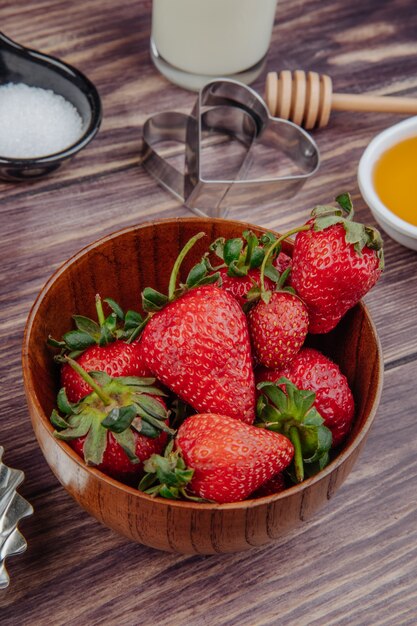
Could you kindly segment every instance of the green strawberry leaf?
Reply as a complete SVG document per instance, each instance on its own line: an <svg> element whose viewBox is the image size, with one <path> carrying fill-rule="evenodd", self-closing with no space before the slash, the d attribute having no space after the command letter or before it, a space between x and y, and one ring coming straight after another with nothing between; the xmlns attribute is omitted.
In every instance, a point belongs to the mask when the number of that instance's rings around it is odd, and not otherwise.
<svg viewBox="0 0 417 626"><path fill-rule="evenodd" d="M195 265L190 271L187 277L186 282L186 287L190 288L200 283L200 282L207 274L208 269L206 263L203 258L200 262Z"/></svg>
<svg viewBox="0 0 417 626"><path fill-rule="evenodd" d="M53 409L52 414L51 412L50 420L53 426L58 429L65 429L70 428L70 424L62 417L60 415L56 410L57 409Z"/></svg>
<svg viewBox="0 0 417 626"><path fill-rule="evenodd" d="M59 439L66 441L69 441L81 437L85 436L88 432L91 426L93 419L93 414L91 413L85 412L81 415L80 415L78 420L69 420L70 426L64 430L60 431L54 431L54 436Z"/></svg>
<svg viewBox="0 0 417 626"><path fill-rule="evenodd" d="M61 341L55 340L50 334L47 339L47 344L52 347L57 348L65 349L66 347L65 341Z"/></svg>
<svg viewBox="0 0 417 626"><path fill-rule="evenodd" d="M120 433L129 428L133 420L137 415L136 405L132 404L127 406L113 408L101 422L101 425L105 428L115 433Z"/></svg>
<svg viewBox="0 0 417 626"><path fill-rule="evenodd" d="M251 269L255 268L259 268L262 264L265 254L265 253L264 249L258 246L259 247L254 248L251 255L249 262L250 267Z"/></svg>
<svg viewBox="0 0 417 626"><path fill-rule="evenodd" d="M284 289L284 286L291 272L292 267L287 267L282 274L281 274L277 283L276 289ZM294 294L295 295L297 295L295 289L292 288L287 286L284 290Z"/></svg>
<svg viewBox="0 0 417 626"><path fill-rule="evenodd" d="M81 331L75 330L71 330L63 335L63 339L68 349L72 351L77 350L84 350L89 347L96 344L95 339L89 334Z"/></svg>
<svg viewBox="0 0 417 626"><path fill-rule="evenodd" d="M204 277L199 281L198 286L200 286L210 284L214 284L220 281L220 274L221 273L217 272L216 273Z"/></svg>
<svg viewBox="0 0 417 626"><path fill-rule="evenodd" d="M147 395L138 395L136 398L136 404L139 409L149 415L158 419L166 420L167 416L167 412L165 408L160 401Z"/></svg>
<svg viewBox="0 0 417 626"><path fill-rule="evenodd" d="M146 287L142 293L142 306L145 311L150 312L157 311L161 309L169 302L169 298L165 295L161 293L150 287Z"/></svg>
<svg viewBox="0 0 417 626"><path fill-rule="evenodd" d="M344 210L348 217L348 219L352 219L354 212L353 205L350 194L348 193L342 193L337 196L335 200L343 210Z"/></svg>
<svg viewBox="0 0 417 626"><path fill-rule="evenodd" d="M107 385L111 382L112 378L105 372L101 371L90 371L89 373L92 378L102 387L103 387Z"/></svg>
<svg viewBox="0 0 417 626"><path fill-rule="evenodd" d="M64 387L59 390L57 397L57 404L59 411L60 411L65 414L68 415L73 413L73 407L72 403L69 402L67 397L65 388Z"/></svg>
<svg viewBox="0 0 417 626"><path fill-rule="evenodd" d="M354 245L354 249L359 255L367 244L368 240L367 232L364 225L357 222L344 221L345 232L345 238L346 242Z"/></svg>
<svg viewBox="0 0 417 626"><path fill-rule="evenodd" d="M253 252L258 245L259 241L255 234L249 230L245 230L242 235L244 239L247 243L244 258L244 264L249 266L251 264Z"/></svg>
<svg viewBox="0 0 417 626"><path fill-rule="evenodd" d="M234 260L230 263L227 274L228 276L237 277L242 277L247 276L249 270L249 266L240 264L238 260Z"/></svg>
<svg viewBox="0 0 417 626"><path fill-rule="evenodd" d="M113 330L114 332L116 326L115 323L116 319L114 316L113 321L114 319L114 325L107 325L107 323L101 326L100 332L100 336L98 341L98 345L102 346L106 346L107 345L113 341Z"/></svg>
<svg viewBox="0 0 417 626"><path fill-rule="evenodd" d="M270 300L272 296L272 291L270 290L265 290L261 292L261 298L264 303L265 301L265 304L269 304Z"/></svg>
<svg viewBox="0 0 417 626"><path fill-rule="evenodd" d="M115 314L121 321L124 321L125 317L124 313L121 307L111 298L105 298L104 300Z"/></svg>
<svg viewBox="0 0 417 626"><path fill-rule="evenodd" d="M243 246L243 242L241 238L233 238L235 239L230 239L226 241L224 245L223 256L225 263L230 266L231 263L238 260L240 256Z"/></svg>
<svg viewBox="0 0 417 626"><path fill-rule="evenodd" d="M288 400L286 394L282 390L277 384L270 381L263 381L257 385L257 389L263 391L265 394L279 410L280 412L284 412L286 409ZM280 380L282 384L282 382L287 381L287 379L281 378ZM265 406L269 406L267 403Z"/></svg>
<svg viewBox="0 0 417 626"><path fill-rule="evenodd" d="M78 315L73 315L72 317L78 330L91 336L97 341L100 335L100 326L94 321L84 316Z"/></svg>
<svg viewBox="0 0 417 626"><path fill-rule="evenodd" d="M99 465L103 462L103 457L107 444L107 430L101 426L100 422L95 419L92 419L90 428L84 442L83 449L84 459L87 465Z"/></svg>
<svg viewBox="0 0 417 626"><path fill-rule="evenodd" d="M304 463L313 463L321 459L325 454L327 457L332 444L332 435L330 429L322 425L315 429L314 438L315 438L315 442L313 446L305 445L304 439L302 443ZM310 438L310 444L313 442ZM302 437L305 436L303 432ZM311 456L308 456L309 452Z"/></svg>
<svg viewBox="0 0 417 626"><path fill-rule="evenodd" d="M268 425L268 428L273 425L276 424L277 429L282 429L282 413L276 408L269 404L266 404L264 409L262 413L262 417L261 418L264 423Z"/></svg>
<svg viewBox="0 0 417 626"><path fill-rule="evenodd" d="M248 302L252 302L258 300L261 296L261 291L260 287L256 282L249 290L246 294L246 298Z"/></svg>
<svg viewBox="0 0 417 626"><path fill-rule="evenodd" d="M124 327L126 331L134 330L135 328L143 323L143 318L139 313L135 311L129 310L126 314L125 319L125 323Z"/></svg>
<svg viewBox="0 0 417 626"><path fill-rule="evenodd" d="M145 414L141 416L142 418L142 422L146 422L155 428L165 432L171 436L175 436L175 430L171 429L164 421L156 418L148 414ZM142 433L142 428L141 431Z"/></svg>
<svg viewBox="0 0 417 626"><path fill-rule="evenodd" d="M332 214L330 215L326 215L321 217L317 217L314 222L314 228L313 226L314 231L321 231L334 225L340 223L344 223L344 217Z"/></svg>
<svg viewBox="0 0 417 626"><path fill-rule="evenodd" d="M255 424L283 434L289 437L294 447L294 457L290 474L295 483L304 480L306 463L312 465L318 463L323 467L324 459L328 459L328 455L332 442L331 431L324 424L324 420L313 405L316 397L315 393L309 390L298 389L292 382L283 376L275 383L265 381L258 384L257 388L262 392L257 402L257 416L260 423Z"/></svg>
<svg viewBox="0 0 417 626"><path fill-rule="evenodd" d="M225 243L226 241L224 237L220 237L210 244L209 249L210 251L215 253L220 259L224 260L224 249Z"/></svg>
<svg viewBox="0 0 417 626"><path fill-rule="evenodd" d="M338 208L331 205L316 205L312 210L310 215L314 218L319 218L329 216L336 216L344 219L344 214L343 210Z"/></svg>
<svg viewBox="0 0 417 626"><path fill-rule="evenodd" d="M173 439L168 445L163 456L155 454L145 461L144 466L145 474L141 480L138 489L152 496L159 496L172 499L178 499L182 497L188 498L185 488L192 479L194 473L193 469L187 468L182 457L178 451L173 451Z"/></svg>
<svg viewBox="0 0 417 626"><path fill-rule="evenodd" d="M113 433L113 435L118 444L119 444L127 455L130 461L135 464L139 463L140 461L135 452L135 439L132 431L128 427L128 429L122 432L118 433Z"/></svg>
<svg viewBox="0 0 417 626"><path fill-rule="evenodd" d="M154 426L145 420L140 418L135 418L132 423L131 427L137 432L142 435L150 438L155 439L161 435L161 429Z"/></svg>
<svg viewBox="0 0 417 626"><path fill-rule="evenodd" d="M264 247L268 248L270 246L274 244L277 238L276 238L275 234L269 231L268 232L261 235L260 241Z"/></svg>
<svg viewBox="0 0 417 626"><path fill-rule="evenodd" d="M265 269L264 274L274 282L277 283L279 282L281 276L279 272L272 264L268 263L265 267Z"/></svg>

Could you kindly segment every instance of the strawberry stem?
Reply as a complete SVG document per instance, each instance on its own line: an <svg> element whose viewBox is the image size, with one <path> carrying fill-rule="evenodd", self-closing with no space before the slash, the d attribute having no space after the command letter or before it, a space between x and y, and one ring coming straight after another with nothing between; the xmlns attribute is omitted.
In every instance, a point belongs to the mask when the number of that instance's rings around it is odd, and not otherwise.
<svg viewBox="0 0 417 626"><path fill-rule="evenodd" d="M304 467L302 450L299 432L297 426L291 426L288 435L294 447L294 463L295 475L298 483L304 481Z"/></svg>
<svg viewBox="0 0 417 626"><path fill-rule="evenodd" d="M101 328L104 325L105 321L104 311L103 310L101 298L99 294L96 294L95 299L98 321Z"/></svg>
<svg viewBox="0 0 417 626"><path fill-rule="evenodd" d="M308 224L294 228L282 235L268 248L263 260L261 267L260 277L260 281L261 293L265 293L265 282L264 278L265 274L265 269L272 252L287 238L292 235L302 231L311 230L311 224Z"/></svg>
<svg viewBox="0 0 417 626"><path fill-rule="evenodd" d="M102 401L105 406L111 405L111 399L109 395L103 391L102 387L93 379L87 371L83 368L73 359L67 356L62 359L68 363L93 390Z"/></svg>
<svg viewBox="0 0 417 626"><path fill-rule="evenodd" d="M179 254L176 260L171 273L170 278L168 290L168 298L170 302L174 299L177 280L178 275L180 267L186 255L189 251L199 239L206 235L204 232L200 232L190 239L183 248Z"/></svg>

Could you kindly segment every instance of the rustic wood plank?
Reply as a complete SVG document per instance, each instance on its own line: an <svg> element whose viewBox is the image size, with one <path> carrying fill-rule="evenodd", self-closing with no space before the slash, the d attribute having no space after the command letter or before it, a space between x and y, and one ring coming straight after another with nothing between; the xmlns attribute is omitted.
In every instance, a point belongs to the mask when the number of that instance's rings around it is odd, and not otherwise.
<svg viewBox="0 0 417 626"><path fill-rule="evenodd" d="M31 499L37 512L35 518L21 524L30 545L26 555L9 561L14 584L0 600L3 624L47 624L53 610L55 624L152 624L156 618L162 626L174 624L264 625L271 624L364 624L364 615L372 616L372 624L412 624L417 601L417 588L414 574L417 563L417 528L415 522L416 493L411 476L417 472L414 446L409 436L414 424L414 397L409 393L410 382L417 374L417 361L408 368L409 379L404 379L402 366L388 371L383 401L363 454L345 484L323 510L301 528L275 544L247 553L206 557L175 556L132 544L103 527L78 508L61 488L57 487L38 450L33 451L36 462L43 466L50 488ZM22 460L28 480L22 493L32 491L30 462ZM94 588L94 594L84 597L85 587ZM36 597L42 598L42 602L34 603Z"/></svg>
<svg viewBox="0 0 417 626"><path fill-rule="evenodd" d="M365 625L414 625L417 609L416 497L414 488L417 471L413 441L417 344L414 315L417 292L417 255L386 238L386 272L377 287L366 298L381 338L387 367L385 388L378 416L360 460L344 486L323 511L284 540L250 553L203 558L171 555L132 544L103 527L81 510L58 484L46 464L30 430L21 379L20 350L25 320L33 300L46 279L65 259L95 239L120 228L154 218L188 215L188 211L163 191L138 167L141 126L152 112L172 109L189 112L196 96L171 85L154 70L148 55L151 1L91 2L48 0L29 3L19 0L3 2L0 11L2 31L18 42L62 58L85 72L96 84L102 96L105 114L102 127L95 141L62 170L42 180L18 185L0 183L0 304L3 322L0 326L0 442L5 448L5 462L26 472L26 481L19 491L34 504L35 514L20 525L30 545L26 554L9 560L11 587L0 595L1 625L94 624L185 626ZM335 91L344 92L417 96L417 16L413 0L394 0L390 3L331 0L306 0L302 3L279 0L268 69L311 69L332 75ZM357 163L363 150L377 132L403 118L394 115L335 112L328 127L313 133L323 155L320 171L295 198L250 210L232 210L229 216L283 231L306 217L306 208L332 199L342 190L351 190L359 218L372 222L371 214L360 197L356 180ZM253 85L262 94L263 76Z"/></svg>

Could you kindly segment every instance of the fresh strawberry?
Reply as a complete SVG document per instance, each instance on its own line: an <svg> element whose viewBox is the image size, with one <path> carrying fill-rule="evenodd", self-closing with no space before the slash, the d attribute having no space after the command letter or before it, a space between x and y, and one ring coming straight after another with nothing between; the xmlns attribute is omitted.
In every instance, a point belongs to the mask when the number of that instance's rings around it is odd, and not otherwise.
<svg viewBox="0 0 417 626"><path fill-rule="evenodd" d="M219 503L242 501L273 476L287 467L293 458L293 447L288 437L249 425L223 415L213 414L200 414L188 417L178 430L175 442L176 452L169 451L165 458L153 456L145 464L145 469L149 474L138 486L151 494L174 498L187 494L187 486L198 497ZM159 480L160 484L154 485Z"/></svg>
<svg viewBox="0 0 417 626"><path fill-rule="evenodd" d="M280 472L274 476L261 485L251 496L251 497L255 498L267 496L276 494L281 492L286 489L286 484L285 477L283 472Z"/></svg>
<svg viewBox="0 0 417 626"><path fill-rule="evenodd" d="M254 288L254 286L259 285L260 277L260 270L256 268L248 270L247 276L230 276L228 268L220 268L218 272L221 278L221 288L223 289L235 297L241 306L245 305L248 301L247 295L250 290ZM265 283L268 288L272 290L274 287L274 283L266 277L265 279Z"/></svg>
<svg viewBox="0 0 417 626"><path fill-rule="evenodd" d="M308 331L308 314L304 303L294 294L287 291L274 291L266 303L262 298L248 314L248 321L250 334L255 355L259 363L267 367L273 368L282 367L294 357L303 345Z"/></svg>
<svg viewBox="0 0 417 626"><path fill-rule="evenodd" d="M249 292L255 287L260 285L260 278L261 272L259 268L248 269L246 275L240 276L234 274L230 276L230 270L227 266L217 269L221 279L221 287L233 295L243 307L250 300L250 296ZM273 266L279 272L279 276L287 270L291 268L291 257L281 251L273 262ZM273 290L278 277L274 275L275 282L267 276L265 276L265 288L269 290Z"/></svg>
<svg viewBox="0 0 417 626"><path fill-rule="evenodd" d="M95 371L99 371L104 372L113 377L126 376L151 377L152 373L144 364L141 345L136 341L130 344L120 340L115 340L114 342L104 346L95 345L88 348L75 360L88 372ZM70 402L78 402L91 392L91 388L68 363L64 363L61 370L61 384L66 390L67 396Z"/></svg>
<svg viewBox="0 0 417 626"><path fill-rule="evenodd" d="M349 196L345 194L336 198L342 209L324 206L316 207L312 213L312 219L306 224L311 227L296 234L292 260L291 284L307 306L310 320L309 333L327 333L335 327L347 310L354 306L375 284L383 270L383 260L382 239L375 229L352 221L353 209Z"/></svg>
<svg viewBox="0 0 417 626"><path fill-rule="evenodd" d="M314 405L319 413L324 419L324 423L332 431L333 447L338 446L343 440L350 429L354 415L354 399L346 378L337 364L317 350L310 348L302 348L290 364L280 369L272 369L260 368L256 370L256 382L269 381L276 383L283 376L295 384L298 388L313 391L316 395Z"/></svg>
<svg viewBox="0 0 417 626"><path fill-rule="evenodd" d="M220 413L250 423L254 422L255 392L250 342L246 317L237 301L228 293L213 285L204 285L190 290L154 314L144 328L140 342L144 363L158 379L199 412Z"/></svg>
<svg viewBox="0 0 417 626"><path fill-rule="evenodd" d="M105 299L111 310L110 314L105 318L101 297L96 295L96 307L98 322L81 315L73 315L76 329L66 332L60 342L49 337L48 344L61 349L61 354L67 354L76 359L83 369L87 371L102 371L113 377L118 376L131 376L148 377L153 374L144 366L138 341L133 338L141 329L144 320L139 314L133 311L129 311L125 314L117 303L111 299ZM91 388L68 363L64 363L61 370L61 384L66 390L67 396L70 402L77 402L91 392Z"/></svg>
<svg viewBox="0 0 417 626"><path fill-rule="evenodd" d="M269 248L275 244L277 238L271 233L266 233L259 238L251 231L244 231L241 237L229 239L221 238L216 239L210 246L210 251L214 254L214 258L221 260L221 264L216 266L214 260L209 258L210 254L206 253L194 269L204 273L208 276L216 276L220 277L219 286L233 295L245 309L250 302L259 297L260 277L260 267ZM286 271L285 279L288 275L291 262L291 258L277 248L268 260L268 263L264 271L264 280L265 288L272 290L282 273Z"/></svg>
<svg viewBox="0 0 417 626"><path fill-rule="evenodd" d="M57 429L54 434L57 438L68 442L87 464L94 466L111 476L125 481L140 475L143 469L143 462L153 454L162 452L167 443L167 434L174 434L167 424L168 416L164 401L159 397L163 393L152 385L155 380L135 377L121 377L113 378L102 372L88 373L74 360L67 358L68 367L73 367L89 386L91 393L76 404L69 401L64 388L58 394L58 408L64 417L54 409L50 420Z"/></svg>
<svg viewBox="0 0 417 626"><path fill-rule="evenodd" d="M263 427L278 433L286 435L294 445L294 462L287 472L294 482L300 482L304 480L305 475L313 475L325 467L329 460L329 452L332 442L332 435L330 430L325 426L323 418L314 407L315 393L311 391L297 388L289 379L282 377L275 383L268 381L260 382L257 386L261 393L257 403L257 417Z"/></svg>
<svg viewBox="0 0 417 626"><path fill-rule="evenodd" d="M106 446L103 453L102 460L96 467L104 473L123 482L132 482L137 479L143 472L143 463L153 454L161 454L166 446L168 438L167 433L161 431L157 438L151 438L140 434L132 429L133 442L132 449L138 461L132 461L118 441L113 433L107 431L106 438ZM86 459L85 444L87 436L83 436L69 441L69 445L78 453L81 458Z"/></svg>
<svg viewBox="0 0 417 626"><path fill-rule="evenodd" d="M281 251L280 251L277 257L276 258L273 262L273 266L277 269L280 274L283 274L286 270L291 269L292 265L292 260L290 256L289 256L285 253Z"/></svg>
<svg viewBox="0 0 417 626"><path fill-rule="evenodd" d="M220 412L249 423L254 421L255 391L250 342L246 317L242 309L233 296L213 284L218 281L218 273L208 276L204 259L190 270L185 283L176 288L179 269L185 256L198 239L206 235L202 231L190 239L181 251L174 264L169 281L168 296L147 287L142 291L142 303L144 310L148 312L148 321L142 333L140 343L145 364L156 377L196 411L214 413Z"/></svg>

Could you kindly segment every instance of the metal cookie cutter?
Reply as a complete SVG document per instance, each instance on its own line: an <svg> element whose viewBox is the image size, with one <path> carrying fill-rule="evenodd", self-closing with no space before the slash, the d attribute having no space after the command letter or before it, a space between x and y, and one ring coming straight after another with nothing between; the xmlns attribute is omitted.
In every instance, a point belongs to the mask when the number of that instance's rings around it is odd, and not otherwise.
<svg viewBox="0 0 417 626"><path fill-rule="evenodd" d="M17 555L25 551L27 547L26 541L17 528L19 521L23 518L33 513L33 508L24 498L17 493L16 489L21 484L24 479L24 473L20 470L12 469L6 466L2 461L2 457L4 449L0 445L0 590L6 588L9 584L9 577L5 565L5 558L12 556Z"/></svg>
<svg viewBox="0 0 417 626"><path fill-rule="evenodd" d="M288 198L294 195L309 177L315 173L319 166L319 152L316 143L304 130L291 122L270 116L266 104L254 90L243 84L233 80L220 79L209 83L202 88L190 116L177 112L166 112L154 115L145 122L143 129L142 165L158 182L185 205L199 215L223 218L231 207L251 207ZM215 176L206 173L203 153L206 148L204 141L219 135L238 141L243 149L230 163L228 158L224 159L225 169ZM159 154L157 146L163 142L174 142L184 144L184 170L180 171Z"/></svg>

